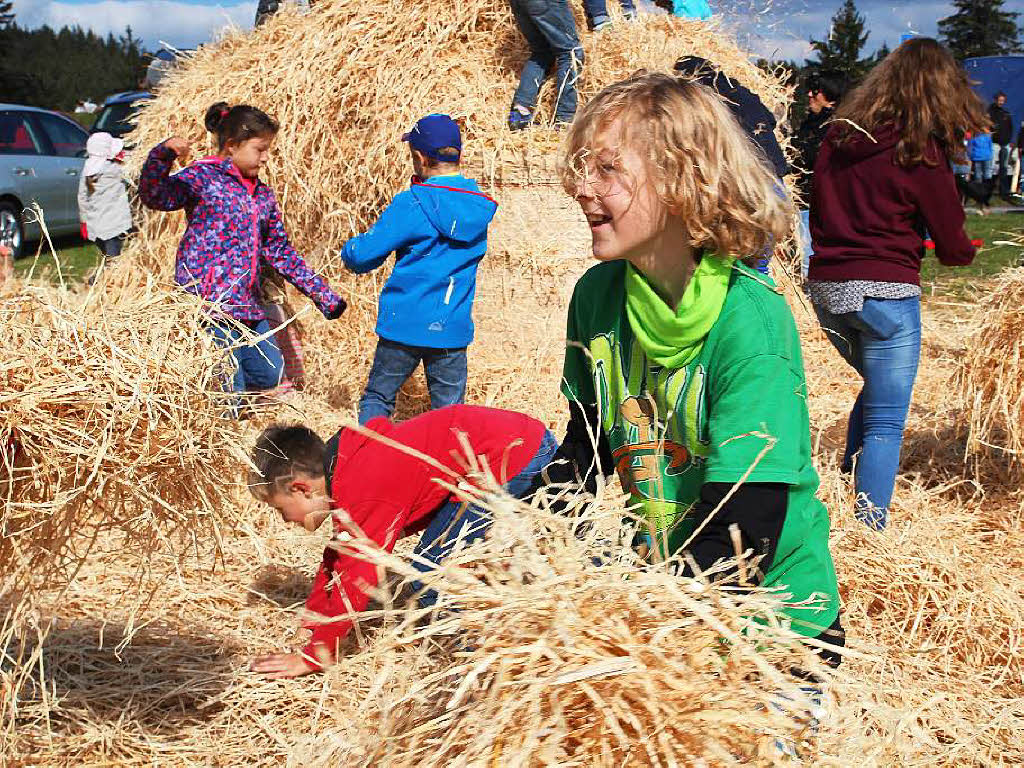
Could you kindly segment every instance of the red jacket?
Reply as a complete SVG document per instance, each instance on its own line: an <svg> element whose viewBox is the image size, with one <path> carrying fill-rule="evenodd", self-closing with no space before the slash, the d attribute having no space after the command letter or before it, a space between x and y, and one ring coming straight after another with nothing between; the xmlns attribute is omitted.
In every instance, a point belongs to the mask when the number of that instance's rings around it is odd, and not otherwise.
<svg viewBox="0 0 1024 768"><path fill-rule="evenodd" d="M425 413L398 425L382 417L370 420L365 427L425 455L446 468L448 472L355 430L343 429L327 446L337 445L328 477L333 509L346 511L352 523L343 523L334 515L335 532L367 537L389 553L400 538L425 528L432 514L448 500L451 494L438 481L454 486L466 478L465 452L457 435L464 434L476 455L502 483L519 474L532 461L540 446L546 427L540 422L523 414L476 406L456 405ZM369 600L365 590L377 585L377 566L359 557L327 547L305 608L322 617L342 616L363 610ZM311 622L305 626L313 631L311 642L303 651L311 659L325 658L321 643L331 658L351 627L350 619L327 623Z"/></svg>
<svg viewBox="0 0 1024 768"><path fill-rule="evenodd" d="M965 216L952 171L937 142L931 140L926 155L938 161L936 166L919 165L908 169L895 164L895 150L900 137L895 129L881 129L874 134L874 141L863 134L837 145L835 125L828 133L815 163L810 219L814 256L810 263L809 279L819 281L863 280L919 284L926 228L935 243L937 257L943 265L969 265L976 253L964 231Z"/></svg>

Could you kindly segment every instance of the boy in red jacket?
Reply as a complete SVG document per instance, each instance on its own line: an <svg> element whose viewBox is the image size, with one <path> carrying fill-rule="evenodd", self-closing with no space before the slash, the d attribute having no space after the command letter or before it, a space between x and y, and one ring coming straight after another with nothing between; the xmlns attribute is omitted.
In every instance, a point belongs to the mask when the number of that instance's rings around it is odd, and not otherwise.
<svg viewBox="0 0 1024 768"><path fill-rule="evenodd" d="M486 512L461 503L448 489L473 478L463 441L470 445L478 466L486 467L511 495L526 496L536 475L552 460L558 443L541 422L523 414L476 406L456 405L428 412L397 425L382 416L369 421L364 428L387 439L344 428L326 443L305 426L270 426L254 446L249 486L255 496L275 508L284 521L315 530L332 512L337 540L355 537L370 539L389 553L401 537L423 531L414 553L428 563L439 564L459 539L470 541L484 535L491 521ZM369 599L364 590L377 585L377 567L355 553L328 547L305 607L312 613L328 619L363 611ZM293 677L317 671L336 658L339 645L351 627L350 619L306 624L313 636L301 652L265 655L253 661L253 669L273 677ZM422 605L432 605L437 596L430 590L419 597ZM414 567L426 572L431 566L417 560ZM404 446L426 459L393 446Z"/></svg>

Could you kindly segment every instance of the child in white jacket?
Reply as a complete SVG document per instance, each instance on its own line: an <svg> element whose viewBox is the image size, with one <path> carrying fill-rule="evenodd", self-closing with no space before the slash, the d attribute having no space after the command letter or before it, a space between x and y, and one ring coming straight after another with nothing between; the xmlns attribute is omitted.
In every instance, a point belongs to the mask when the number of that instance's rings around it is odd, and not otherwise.
<svg viewBox="0 0 1024 768"><path fill-rule="evenodd" d="M125 184L122 174L122 162L124 155L124 141L107 133L100 132L89 136L86 147L88 155L79 184L78 197L79 217L84 227L83 236L95 242L106 260L112 259L120 254L125 234L132 228L132 217Z"/></svg>

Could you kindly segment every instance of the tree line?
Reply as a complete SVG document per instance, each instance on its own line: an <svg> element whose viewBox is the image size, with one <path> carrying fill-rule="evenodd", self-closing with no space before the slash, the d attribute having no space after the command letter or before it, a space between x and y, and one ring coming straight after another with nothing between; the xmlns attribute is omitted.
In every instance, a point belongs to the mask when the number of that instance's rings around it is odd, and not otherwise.
<svg viewBox="0 0 1024 768"><path fill-rule="evenodd" d="M73 110L79 100L90 98L97 102L114 92L136 89L145 71L145 57L138 39L134 37L130 27L120 36L102 36L78 27L64 27L57 31L47 26L31 30L20 27L15 20L11 2L0 0L0 101L67 111Z"/></svg>
<svg viewBox="0 0 1024 768"><path fill-rule="evenodd" d="M145 55L129 27L122 36L108 35L104 37L77 27L54 30L47 26L31 30L17 26L12 0L0 0L0 100L68 111L80 100L87 97L98 100L113 92L136 89L143 74ZM846 0L833 17L828 34L823 40L811 39L813 58L801 63L790 61L758 62L767 67L785 66L796 81L821 72L837 73L853 86L890 51L884 43L874 54L862 55L869 36L865 28L865 18L858 11L854 0ZM958 59L1021 52L1020 13L1005 11L1004 0L954 0L955 13L938 22L939 37ZM798 116L802 111L801 99L806 100L801 88L796 108Z"/></svg>
<svg viewBox="0 0 1024 768"><path fill-rule="evenodd" d="M866 18L859 13L854 0L845 0L831 20L828 33L823 40L811 39L812 57L804 62L759 60L763 68L775 69L781 66L790 72L791 82L807 83L814 75L826 72L845 80L850 87L854 86L880 61L888 55L889 49L885 42L874 54L862 55L870 34L866 29ZM1022 31L1018 25L1020 13L1004 10L1004 0L954 0L954 13L938 22L939 38L960 61L968 58L1010 54L1024 51L1021 45ZM795 125L806 111L807 93L805 88L798 88L793 117Z"/></svg>

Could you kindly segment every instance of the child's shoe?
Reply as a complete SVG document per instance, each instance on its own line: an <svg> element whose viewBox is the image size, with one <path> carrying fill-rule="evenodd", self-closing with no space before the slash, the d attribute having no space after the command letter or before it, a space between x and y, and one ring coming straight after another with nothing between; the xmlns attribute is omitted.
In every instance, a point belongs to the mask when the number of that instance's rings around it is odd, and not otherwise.
<svg viewBox="0 0 1024 768"><path fill-rule="evenodd" d="M590 20L590 31L594 32L598 32L611 26L612 23L609 15L601 14Z"/></svg>
<svg viewBox="0 0 1024 768"><path fill-rule="evenodd" d="M533 119L533 115L529 111L525 111L519 107L513 107L510 111L508 118L508 126L510 131L519 131L527 129L531 126Z"/></svg>
<svg viewBox="0 0 1024 768"><path fill-rule="evenodd" d="M636 9L628 9L624 8L622 12L624 20L629 21L634 21L637 17L637 13Z"/></svg>

